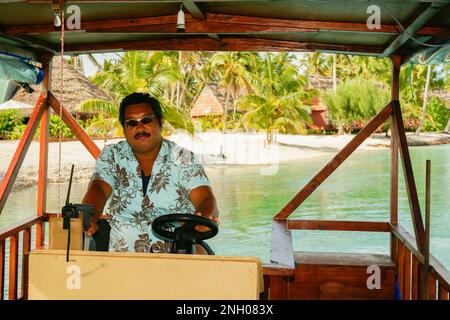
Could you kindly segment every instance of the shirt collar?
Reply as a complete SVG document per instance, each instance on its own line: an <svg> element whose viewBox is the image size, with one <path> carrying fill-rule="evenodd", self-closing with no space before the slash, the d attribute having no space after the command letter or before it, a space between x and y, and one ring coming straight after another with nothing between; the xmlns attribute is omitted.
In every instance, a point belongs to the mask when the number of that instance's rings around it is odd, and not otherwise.
<svg viewBox="0 0 450 320"><path fill-rule="evenodd" d="M163 159L165 156L170 154L170 145L169 141L163 138L162 137L161 146L161 147L158 153L157 157L153 166L152 172L158 172L160 169L160 164L162 163ZM141 176L141 171L138 160L137 160L131 147L125 139L126 150L128 153L130 157L129 158L133 161L135 162L136 168L136 172L140 178Z"/></svg>

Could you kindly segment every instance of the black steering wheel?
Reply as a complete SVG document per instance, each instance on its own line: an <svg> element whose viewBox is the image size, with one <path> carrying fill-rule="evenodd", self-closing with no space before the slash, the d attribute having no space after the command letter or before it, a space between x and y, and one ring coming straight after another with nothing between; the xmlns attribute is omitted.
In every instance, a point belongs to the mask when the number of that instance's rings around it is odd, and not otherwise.
<svg viewBox="0 0 450 320"><path fill-rule="evenodd" d="M173 243L171 251L173 253L179 253L190 254L195 253L195 244L207 245L202 241L214 237L218 232L218 228L217 224L208 218L191 214L167 214L156 218L152 223L152 231L154 235L160 239L171 242Z"/></svg>

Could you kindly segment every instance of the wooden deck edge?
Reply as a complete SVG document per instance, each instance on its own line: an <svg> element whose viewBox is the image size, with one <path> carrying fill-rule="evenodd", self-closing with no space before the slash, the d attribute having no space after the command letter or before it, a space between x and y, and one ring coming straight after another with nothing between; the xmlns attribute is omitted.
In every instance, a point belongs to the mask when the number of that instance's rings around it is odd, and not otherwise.
<svg viewBox="0 0 450 320"><path fill-rule="evenodd" d="M264 276L289 276L287 277L293 276L295 272L295 268L291 268L284 266L271 263L272 264L264 264L262 265L263 273Z"/></svg>
<svg viewBox="0 0 450 320"><path fill-rule="evenodd" d="M295 259L296 267L299 265L333 266L348 266L357 267L373 265L377 265L381 267L395 267L394 263L388 254L359 253L324 252L295 251Z"/></svg>

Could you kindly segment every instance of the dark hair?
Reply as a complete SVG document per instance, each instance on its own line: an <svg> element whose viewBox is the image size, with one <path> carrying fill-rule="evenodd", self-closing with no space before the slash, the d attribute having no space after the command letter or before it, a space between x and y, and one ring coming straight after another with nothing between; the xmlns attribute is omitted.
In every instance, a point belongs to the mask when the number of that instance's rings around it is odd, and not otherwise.
<svg viewBox="0 0 450 320"><path fill-rule="evenodd" d="M125 97L120 104L119 115L119 120L122 126L124 126L125 118L125 110L127 106L142 103L146 104L151 107L156 116L158 120L160 125L162 125L162 111L161 106L159 102L156 98L152 97L147 93L139 93L135 92Z"/></svg>

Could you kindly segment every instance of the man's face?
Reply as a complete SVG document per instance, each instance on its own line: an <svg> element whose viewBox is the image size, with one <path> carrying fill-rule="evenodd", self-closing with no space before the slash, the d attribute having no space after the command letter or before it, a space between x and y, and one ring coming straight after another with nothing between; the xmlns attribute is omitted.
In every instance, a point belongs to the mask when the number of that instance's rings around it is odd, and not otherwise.
<svg viewBox="0 0 450 320"><path fill-rule="evenodd" d="M157 118L153 117L151 122L146 124L139 122L133 127L127 125L127 120L138 120L148 116L155 115L155 114L151 106L142 103L126 106L124 117L125 122L124 127L124 134L127 141L135 153L146 153L158 148L161 140L161 127Z"/></svg>

